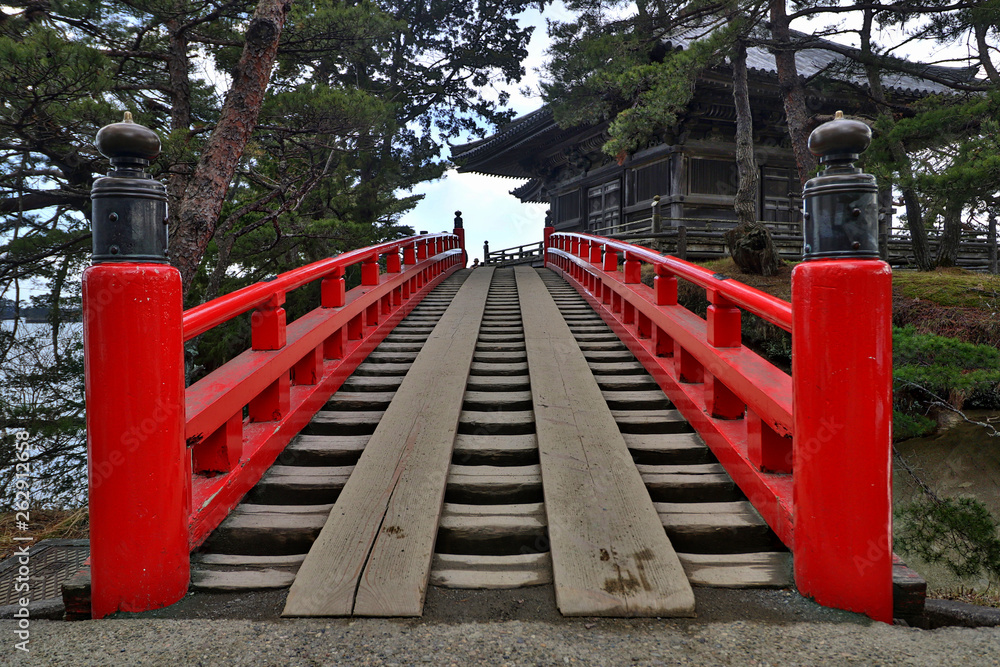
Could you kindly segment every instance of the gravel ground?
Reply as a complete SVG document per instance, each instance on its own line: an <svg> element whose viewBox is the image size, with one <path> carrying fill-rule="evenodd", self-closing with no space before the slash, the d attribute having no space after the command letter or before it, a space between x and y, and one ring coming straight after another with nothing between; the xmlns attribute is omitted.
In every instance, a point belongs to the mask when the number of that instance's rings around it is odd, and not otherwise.
<svg viewBox="0 0 1000 667"><path fill-rule="evenodd" d="M170 608L142 614L123 614L102 621L68 622L33 620L30 626L30 655L15 650L14 621L0 621L0 664L95 666L136 665L385 665L493 665L962 665L1000 665L1000 628L949 628L927 631L875 623L860 615L823 608L789 590L736 591L695 588L698 618L678 620L642 619L565 619L556 612L552 586L508 591L460 591L430 588L423 619L280 619L286 591L221 594L191 594Z"/></svg>
<svg viewBox="0 0 1000 667"><path fill-rule="evenodd" d="M946 629L928 631L878 624L822 623L774 624L747 621L683 625L668 621L581 620L557 622L434 623L385 619L264 621L218 620L118 619L95 622L64 623L40 620L31 625L31 655L14 656L11 621L0 623L5 642L0 659L4 664L91 665L424 665L742 665L999 665L1000 629Z"/></svg>

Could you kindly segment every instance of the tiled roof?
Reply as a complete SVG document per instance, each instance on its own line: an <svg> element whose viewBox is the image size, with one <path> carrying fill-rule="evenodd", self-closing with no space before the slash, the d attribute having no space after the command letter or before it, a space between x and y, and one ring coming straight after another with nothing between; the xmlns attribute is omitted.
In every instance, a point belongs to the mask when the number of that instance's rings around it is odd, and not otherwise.
<svg viewBox="0 0 1000 667"><path fill-rule="evenodd" d="M977 67L959 68L931 65L895 58L887 58L888 63L898 62L900 71L883 71L882 82L887 92L917 97L933 94L954 94L955 89L945 84L919 76L916 72L922 72L931 77L961 84L975 82ZM858 49L796 31L791 31L792 39L828 44L836 50L824 48L809 48L796 51L796 64L799 76L808 79L820 74L828 74L831 79L843 81L868 89L867 77L857 61L837 51L847 51L861 56ZM747 49L747 66L749 71L776 76L777 70L774 54L764 47L754 46ZM682 49L705 34L703 30L693 29L673 34L663 41L667 44Z"/></svg>
<svg viewBox="0 0 1000 667"><path fill-rule="evenodd" d="M452 147L452 159L460 163L459 171L484 173L513 178L528 178L532 176L518 161L519 154L514 149L534 141L538 145L547 134L553 140L560 131L549 108L544 107L515 119L494 134L483 139ZM977 68L954 68L917 63L896 59L907 72L884 72L882 78L886 91L894 94L915 97L937 94L955 93L954 89L944 84L924 78L913 72L920 70L935 78L958 83L975 83ZM796 62L799 75L806 79L826 75L831 79L844 81L863 88L868 88L867 79L862 70L852 59L837 51L821 48L809 48L796 51ZM763 47L756 46L748 48L747 65L750 71L762 77L776 77L777 70L774 55ZM675 49L683 49L705 34L703 30L690 30L672 34L664 43ZM798 32L792 31L793 38L813 40L830 44L839 50L858 51L846 46ZM513 191L518 194L528 194L529 183ZM563 130L568 135L573 130Z"/></svg>

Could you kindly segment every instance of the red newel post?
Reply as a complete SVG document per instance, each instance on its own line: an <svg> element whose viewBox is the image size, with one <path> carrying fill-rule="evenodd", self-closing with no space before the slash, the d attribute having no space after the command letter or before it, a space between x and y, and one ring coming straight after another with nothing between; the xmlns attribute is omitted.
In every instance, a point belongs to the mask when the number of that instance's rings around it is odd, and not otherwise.
<svg viewBox="0 0 1000 667"><path fill-rule="evenodd" d="M794 268L792 279L794 423L793 470L795 516L794 569L798 590L823 605L864 613L877 620L892 623L891 420L892 413L891 270L878 257L876 179L852 165L871 140L870 129L862 123L842 119L838 111L838 119L820 126L810 138L810 149L820 157L827 170L807 183L804 194L805 261Z"/></svg>
<svg viewBox="0 0 1000 667"><path fill-rule="evenodd" d="M111 160L113 170L95 182L92 190L93 264L83 274L86 414L88 450L92 616L97 619L118 611L143 611L168 606L185 595L189 580L188 520L191 492L190 460L184 441L184 375L181 280L179 271L166 262L166 188L143 170L159 154L160 142L154 132L133 122L127 113L125 122L102 127L95 142L99 151Z"/></svg>
<svg viewBox="0 0 1000 667"><path fill-rule="evenodd" d="M551 220L551 210L546 210L543 232L543 247L542 251L543 255L543 265L547 266L549 262L548 257L548 249L553 247L551 237L555 230Z"/></svg>
<svg viewBox="0 0 1000 667"><path fill-rule="evenodd" d="M461 211L455 211L454 225L453 232L458 238L458 246L462 251L462 263L463 267L468 267L468 254L466 250L464 225Z"/></svg>
<svg viewBox="0 0 1000 667"><path fill-rule="evenodd" d="M400 273L402 269L401 264L401 259L398 250L396 251L391 251L385 255L386 259L386 273L395 274Z"/></svg>
<svg viewBox="0 0 1000 667"><path fill-rule="evenodd" d="M379 272L378 255L374 253L363 259L361 266L361 284L365 286L377 286L379 283Z"/></svg>

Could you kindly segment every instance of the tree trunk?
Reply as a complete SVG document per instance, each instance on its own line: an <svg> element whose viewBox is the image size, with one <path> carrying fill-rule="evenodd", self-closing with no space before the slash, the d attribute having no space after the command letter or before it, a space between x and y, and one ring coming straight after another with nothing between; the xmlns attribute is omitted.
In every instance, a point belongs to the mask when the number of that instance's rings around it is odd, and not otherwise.
<svg viewBox="0 0 1000 667"><path fill-rule="evenodd" d="M175 19L167 22L167 28L169 35L168 59L167 66L171 99L171 131L189 131L191 122L191 111L188 42L187 36L179 21ZM167 182L168 194L171 204L182 201L191 170L190 164L176 164L171 166L170 175Z"/></svg>
<svg viewBox="0 0 1000 667"><path fill-rule="evenodd" d="M809 123L810 116L806 102L805 90L799 77L795 60L795 51L791 46L789 21L786 11L785 0L770 0L771 35L777 45L774 51L779 88L782 96L788 130L800 178L800 182L803 186L818 165L816 159L808 149Z"/></svg>
<svg viewBox="0 0 1000 667"><path fill-rule="evenodd" d="M914 260L919 270L926 271L933 268L928 241L918 194L913 185L911 161L900 141L893 141L889 146L893 159L897 163L900 176L899 186L903 195ZM887 119L890 124L894 124L892 112L887 104L880 72L870 59L872 53L871 42L871 29L873 18L873 10L867 9L864 14L862 30L860 32L862 54L865 58L865 69L872 96L880 115Z"/></svg>
<svg viewBox="0 0 1000 667"><path fill-rule="evenodd" d="M961 214L963 206L960 200L949 199L945 205L943 230L939 245L937 262L938 266L947 267L956 266L961 238Z"/></svg>
<svg viewBox="0 0 1000 667"><path fill-rule="evenodd" d="M285 20L292 0L260 0L247 30L243 51L233 73L233 81L216 126L189 181L175 216L170 245L172 262L180 269L185 294L189 289L206 248L213 235L225 195L247 144L255 127L264 98Z"/></svg>
<svg viewBox="0 0 1000 667"><path fill-rule="evenodd" d="M993 84L1000 84L1000 73L993 62L989 52L990 47L987 40L987 33L990 27L989 24L981 23L976 23L974 29L980 61L990 80Z"/></svg>
<svg viewBox="0 0 1000 667"><path fill-rule="evenodd" d="M746 43L740 38L735 45L732 61L734 87L733 92L736 115L736 155L738 170L738 184L734 204L738 222L737 227L726 232L725 236L728 249L738 267L745 273L769 276L777 273L783 263L775 248L768 229L758 221L757 208L757 195L759 184L759 174L754 152L752 125L752 116L749 99L746 65Z"/></svg>

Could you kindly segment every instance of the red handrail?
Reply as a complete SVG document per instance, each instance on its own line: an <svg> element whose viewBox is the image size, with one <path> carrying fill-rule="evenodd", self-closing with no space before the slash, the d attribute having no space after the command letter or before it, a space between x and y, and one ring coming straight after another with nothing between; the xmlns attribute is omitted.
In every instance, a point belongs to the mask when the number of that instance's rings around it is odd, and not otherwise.
<svg viewBox="0 0 1000 667"><path fill-rule="evenodd" d="M179 270L166 264L110 262L87 268L83 282L92 551L92 614L96 619L119 610L143 611L171 604L187 592L191 554L257 482L284 448L374 348L429 291L466 263L462 230L453 233L426 234L367 247L301 267L183 312ZM252 347L185 389L184 382L184 342L251 309ZM287 324L283 305L287 292L323 278L319 307ZM343 270L361 263L361 284L347 292ZM380 272L379 257L385 258L385 273Z"/></svg>
<svg viewBox="0 0 1000 667"><path fill-rule="evenodd" d="M890 623L893 615L891 505L891 270L881 260L856 258L816 259L800 263L793 271L791 304L687 262L620 241L579 233L560 233L545 228L546 264L576 288L645 366L675 406L701 436L756 509L794 554L795 581L800 591L825 605L864 613ZM794 376L788 375L742 345L740 307L792 333ZM705 288L710 305L704 319L677 303L677 277ZM641 262L656 266L654 288L641 284ZM619 268L618 253L625 253L624 271Z"/></svg>
<svg viewBox="0 0 1000 667"><path fill-rule="evenodd" d="M407 247L441 238L458 239L453 233L437 233L405 238L347 252L300 267L281 274L272 280L259 282L184 311L183 321L185 342L261 304L278 292L289 292L321 278L329 276L336 268L345 268L359 263L373 254L381 255Z"/></svg>
<svg viewBox="0 0 1000 667"><path fill-rule="evenodd" d="M792 311L791 304L755 288L716 273L697 265L675 257L661 254L644 247L588 234L563 232L556 234L558 238L570 239L574 238L591 240L616 251L630 254L640 261L654 265L661 265L677 276L706 289L717 291L735 304L789 332L792 328Z"/></svg>

